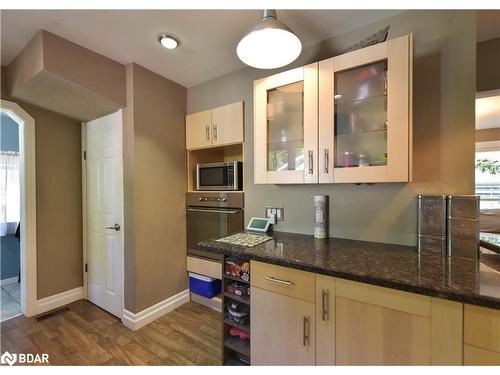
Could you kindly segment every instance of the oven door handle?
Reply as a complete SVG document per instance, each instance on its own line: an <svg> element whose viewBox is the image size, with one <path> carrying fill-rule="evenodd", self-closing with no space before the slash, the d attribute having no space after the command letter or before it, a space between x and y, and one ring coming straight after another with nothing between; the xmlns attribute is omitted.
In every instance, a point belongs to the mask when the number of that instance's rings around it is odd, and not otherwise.
<svg viewBox="0 0 500 375"><path fill-rule="evenodd" d="M238 211L232 210L234 211L228 210L218 210L202 209L198 209L188 208L187 211L196 212L202 212L213 213L232 214L236 214L240 212L242 211Z"/></svg>

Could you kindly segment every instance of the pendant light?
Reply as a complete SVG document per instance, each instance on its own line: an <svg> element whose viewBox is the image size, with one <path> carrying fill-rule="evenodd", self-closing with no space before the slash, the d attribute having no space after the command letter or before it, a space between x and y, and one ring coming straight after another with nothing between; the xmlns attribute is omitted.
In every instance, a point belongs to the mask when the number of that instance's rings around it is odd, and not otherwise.
<svg viewBox="0 0 500 375"><path fill-rule="evenodd" d="M237 48L237 54L240 60L250 66L261 69L272 69L281 67L289 64L295 60L300 54L302 47L300 39L284 24L277 20L276 10L263 10L261 19L239 42Z"/></svg>

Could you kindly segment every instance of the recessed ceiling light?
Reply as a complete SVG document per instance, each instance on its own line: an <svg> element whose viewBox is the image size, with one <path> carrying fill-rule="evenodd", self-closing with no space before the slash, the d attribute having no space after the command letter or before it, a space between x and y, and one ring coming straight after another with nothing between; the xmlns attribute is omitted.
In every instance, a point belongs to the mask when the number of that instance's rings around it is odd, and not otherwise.
<svg viewBox="0 0 500 375"><path fill-rule="evenodd" d="M178 39L171 35L166 33L163 33L158 36L158 40L162 45L164 47L168 49L173 49L177 48L180 44L180 42Z"/></svg>
<svg viewBox="0 0 500 375"><path fill-rule="evenodd" d="M302 49L302 45L300 39L284 24L277 19L275 10L263 10L261 19L239 42L237 48L237 54L241 61L250 66L262 69L271 69L281 67L287 65L292 62L299 56Z"/></svg>

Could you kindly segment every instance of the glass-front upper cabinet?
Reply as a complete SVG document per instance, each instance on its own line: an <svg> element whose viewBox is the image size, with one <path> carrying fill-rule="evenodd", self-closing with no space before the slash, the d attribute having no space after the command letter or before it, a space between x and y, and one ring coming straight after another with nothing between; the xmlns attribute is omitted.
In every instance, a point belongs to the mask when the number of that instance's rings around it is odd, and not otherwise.
<svg viewBox="0 0 500 375"><path fill-rule="evenodd" d="M319 183L407 182L410 178L411 92L411 35L401 37L319 62Z"/></svg>
<svg viewBox="0 0 500 375"><path fill-rule="evenodd" d="M254 174L254 182L258 184L301 183L317 183L317 141L318 129L317 124L318 74L317 63L309 65L274 75L254 82Z"/></svg>

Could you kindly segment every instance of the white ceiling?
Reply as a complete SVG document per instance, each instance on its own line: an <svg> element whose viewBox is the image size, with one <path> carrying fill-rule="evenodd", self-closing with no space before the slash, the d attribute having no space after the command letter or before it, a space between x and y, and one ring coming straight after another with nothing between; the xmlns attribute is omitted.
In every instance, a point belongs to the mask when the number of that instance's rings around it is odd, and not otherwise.
<svg viewBox="0 0 500 375"><path fill-rule="evenodd" d="M192 86L242 68L244 64L237 58L235 50L239 40L259 19L260 11L254 10L63 10L1 10L1 65L8 65L17 55L38 30L44 29L124 64L135 62L186 87ZM380 20L401 12L394 10L278 10L278 18L292 28L306 46ZM167 51L157 42L156 37L160 32L166 32L176 35L181 41L181 47L173 51Z"/></svg>
<svg viewBox="0 0 500 375"><path fill-rule="evenodd" d="M500 128L500 95L492 96L480 98L476 98L476 129Z"/></svg>

